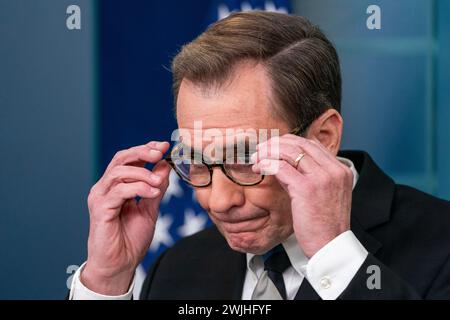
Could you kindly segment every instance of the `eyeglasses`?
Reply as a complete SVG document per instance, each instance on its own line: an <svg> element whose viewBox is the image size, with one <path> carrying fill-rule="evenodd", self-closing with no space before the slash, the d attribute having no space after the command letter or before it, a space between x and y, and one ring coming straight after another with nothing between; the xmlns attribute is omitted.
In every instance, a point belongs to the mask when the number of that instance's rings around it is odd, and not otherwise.
<svg viewBox="0 0 450 320"><path fill-rule="evenodd" d="M186 146L179 144L172 149L169 155L165 159L172 167L181 179L190 185L197 188L201 188L210 186L212 182L213 169L218 166L224 174L233 182L241 186L252 186L257 185L264 180L264 175L253 172L252 167L254 163L250 163L251 154L247 153L242 160L237 163L214 163L198 152L196 152L193 148L189 148L191 153L183 154ZM296 128L289 133L297 135L303 135L304 128Z"/></svg>
<svg viewBox="0 0 450 320"><path fill-rule="evenodd" d="M185 156L182 153L185 147L181 144L174 147L169 156L165 159L173 168L180 178L189 184L198 188L211 186L213 170L215 167L219 167L224 174L232 181L237 184L243 186L251 186L259 184L264 179L263 175L253 172L252 168L253 164L249 161L251 154L245 154L243 161L245 163L213 163L203 156L191 148L191 153Z"/></svg>

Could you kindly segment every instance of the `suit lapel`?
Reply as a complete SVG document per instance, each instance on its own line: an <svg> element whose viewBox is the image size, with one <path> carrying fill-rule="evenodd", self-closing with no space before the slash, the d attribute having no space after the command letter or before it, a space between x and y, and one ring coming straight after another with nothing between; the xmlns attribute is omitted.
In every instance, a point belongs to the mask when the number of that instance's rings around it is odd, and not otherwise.
<svg viewBox="0 0 450 320"><path fill-rule="evenodd" d="M295 300L321 300L320 296L317 293L306 278L304 278L296 295L294 299Z"/></svg>
<svg viewBox="0 0 450 320"><path fill-rule="evenodd" d="M216 228L216 236L220 237L221 243L219 249L211 256L209 261L210 271L205 274L205 285L207 292L207 297L220 297L220 299L233 300L240 300L242 296L243 285L245 280L246 268L246 254L232 250L228 245L226 241Z"/></svg>
<svg viewBox="0 0 450 320"><path fill-rule="evenodd" d="M352 208L351 217L360 223L361 227L366 230L388 221L390 218L391 208L395 190L395 184L392 179L385 174L373 161L367 153L354 151L343 151L338 155L348 158L354 163L359 175L358 181L353 191Z"/></svg>
<svg viewBox="0 0 450 320"><path fill-rule="evenodd" d="M371 253L374 254L381 248L382 244L367 231L390 220L391 208L395 191L395 184L392 179L385 174L373 161L367 153L356 151L342 151L339 155L352 160L359 174L359 178L352 194L351 229L364 247Z"/></svg>
<svg viewBox="0 0 450 320"><path fill-rule="evenodd" d="M245 279L247 264L246 259L246 255L243 253L239 253L236 259L237 270L235 275L233 288L231 292L230 291L230 296L232 300L241 300L242 298L243 287Z"/></svg>

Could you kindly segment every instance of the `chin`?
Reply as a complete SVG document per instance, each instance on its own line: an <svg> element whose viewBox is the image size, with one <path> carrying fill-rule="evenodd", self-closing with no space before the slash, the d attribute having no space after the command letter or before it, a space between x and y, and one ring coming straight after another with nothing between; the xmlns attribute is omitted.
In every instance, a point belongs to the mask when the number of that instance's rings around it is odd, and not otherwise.
<svg viewBox="0 0 450 320"><path fill-rule="evenodd" d="M264 233L256 232L250 232L232 233L222 232L227 241L230 248L236 251L244 253L250 253L258 255L267 252L272 247L268 240L264 235Z"/></svg>
<svg viewBox="0 0 450 320"><path fill-rule="evenodd" d="M274 225L270 219L259 220L250 224L241 225L237 224L235 225L218 220L211 216L214 223L220 232L225 238L228 244L232 250L245 253L251 253L256 255L260 255L265 253L286 239L292 232L292 225L287 223L283 225L281 224Z"/></svg>

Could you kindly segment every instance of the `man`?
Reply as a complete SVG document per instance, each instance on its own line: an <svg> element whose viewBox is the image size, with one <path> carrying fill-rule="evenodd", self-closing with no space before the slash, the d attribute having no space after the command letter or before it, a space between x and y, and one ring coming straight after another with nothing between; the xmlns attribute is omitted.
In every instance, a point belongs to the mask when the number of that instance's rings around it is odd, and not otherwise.
<svg viewBox="0 0 450 320"><path fill-rule="evenodd" d="M338 58L335 49L319 29L303 18L274 13L236 13L213 25L193 42L185 46L172 62L178 126L185 131L183 145L195 150L196 122L201 120L202 130L214 130L218 136L226 137L231 129L279 129L280 136L258 141L257 151L243 164L220 162L220 156L208 163L202 158L186 163L170 159L180 154L176 148L168 159L163 158L170 145L166 142L153 142L116 153L101 179L93 187L89 195L90 227L87 262L75 274L70 295L71 299L131 299L134 272L152 241L160 202L167 187L171 164L183 179L194 186L199 203L209 214L215 226L180 241L160 257L149 272L141 294L143 299L450 299L450 204L406 186L397 185L377 167L366 152L339 152L344 120L340 117L341 81ZM200 146L212 141L224 143L204 136ZM145 163L155 163L152 171L144 168Z"/></svg>

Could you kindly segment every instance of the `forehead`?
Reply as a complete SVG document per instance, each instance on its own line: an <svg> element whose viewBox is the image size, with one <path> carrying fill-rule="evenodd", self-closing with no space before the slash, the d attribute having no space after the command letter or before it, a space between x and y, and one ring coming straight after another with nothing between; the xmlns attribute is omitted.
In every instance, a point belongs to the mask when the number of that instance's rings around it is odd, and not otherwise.
<svg viewBox="0 0 450 320"><path fill-rule="evenodd" d="M275 116L271 85L265 69L261 64L247 62L236 65L228 80L219 86L196 84L184 79L181 83L177 100L177 119L179 128L194 129L194 123L200 121L203 129L215 128L224 131L228 128L239 129L267 129L288 127L285 123Z"/></svg>

